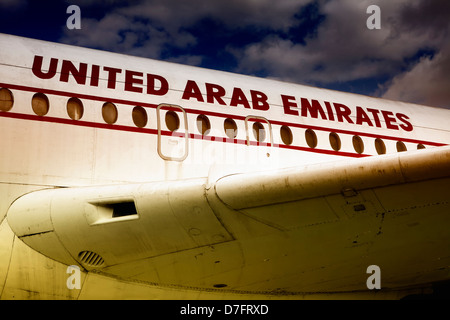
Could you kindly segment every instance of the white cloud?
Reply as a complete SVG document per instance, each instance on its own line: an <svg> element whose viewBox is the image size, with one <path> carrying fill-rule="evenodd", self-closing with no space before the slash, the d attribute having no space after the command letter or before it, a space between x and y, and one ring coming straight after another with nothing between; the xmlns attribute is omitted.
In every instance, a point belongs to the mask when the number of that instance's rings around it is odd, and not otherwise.
<svg viewBox="0 0 450 320"><path fill-rule="evenodd" d="M436 50L436 55L433 57L425 57L421 59L411 68L403 72L398 74L390 81L382 86L378 92L379 95L386 98L424 104L439 107L450 108L450 23L450 2L446 0L442 0L426 1L422 0L404 6L399 16L399 19L397 24L399 33L407 33L412 37L416 37L422 39L425 37L429 40L423 42Z"/></svg>
<svg viewBox="0 0 450 320"><path fill-rule="evenodd" d="M381 97L394 100L411 101L422 104L438 107L442 107L450 109L450 45L432 58L427 57L420 60L412 69L397 76L385 86L388 89L381 90L386 92Z"/></svg>
<svg viewBox="0 0 450 320"><path fill-rule="evenodd" d="M131 18L115 12L106 15L100 20L82 18L81 30L64 30L65 34L61 41L79 46L94 47L110 51L126 53L133 55L144 55L148 57L158 58L165 43L172 38L163 30L159 30L151 25L136 21ZM184 44L194 41L194 39L184 38L180 36L175 40Z"/></svg>
<svg viewBox="0 0 450 320"><path fill-rule="evenodd" d="M204 19L210 19L221 24L233 32L247 28L268 31L268 35L240 48L225 43L223 49L234 55L239 63L234 71L239 73L262 74L283 80L325 86L329 84L373 78L388 78L392 79L372 94L398 99L429 104L430 96L446 98L445 93L449 87L442 66L448 64L448 52L442 50L449 41L450 1L446 0L395 0L317 0L321 14L326 17L313 35L305 39L305 43L299 43L288 31L300 23L295 15L304 5L313 3L313 0L215 0L192 0L188 1L168 0L134 1L110 0L117 5L100 20L83 18L83 11L97 4L91 0L80 0L87 8L82 7L82 30L72 31L65 30L64 42L84 46L92 46L108 50L159 59L163 57L171 61L199 65L204 59L199 54L187 55L187 50L201 41L189 32ZM370 15L366 13L367 7L374 4L381 8L381 30L369 30L365 24ZM434 59L421 59L414 68L407 69L406 61L423 48L434 50L436 54ZM179 48L177 56L165 56L167 48ZM420 85L424 78L431 85ZM412 83L417 84L412 91ZM432 102L438 105L442 102Z"/></svg>
<svg viewBox="0 0 450 320"><path fill-rule="evenodd" d="M195 0L186 1L172 0L153 0L151 1L145 1L138 5L131 6L121 9L124 14L148 18L164 27L166 30L171 30L192 25L202 19L208 17L222 22L231 27L239 27L253 25L264 27L269 27L275 29L284 29L292 23L292 14L304 5L313 0L280 0L275 2L272 0Z"/></svg>
<svg viewBox="0 0 450 320"><path fill-rule="evenodd" d="M257 72L264 69L276 77L283 78L294 81L325 84L342 81L349 81L364 78L395 74L403 62L403 58L414 55L423 45L434 46L433 40L428 39L426 34L418 35L405 32L399 33L395 28L396 16L406 1L376 1L382 9L382 30L369 30L366 26L366 21L369 16L366 12L367 7L375 1L370 0L364 1L343 0L325 2L322 7L322 12L327 18L319 27L317 31L317 37L307 39L306 45L294 43L287 39L270 37L259 43L251 44L241 50L234 50L235 54L242 60L238 71L249 72Z"/></svg>
<svg viewBox="0 0 450 320"><path fill-rule="evenodd" d="M405 0L392 1L386 0L373 1L335 0L322 3L321 12L326 15L325 21L319 26L316 36L306 40L306 44L295 43L285 38L271 36L258 43L249 44L246 48L233 48L229 50L237 56L240 62L237 72L268 74L272 77L290 81L325 86L333 83L375 78L389 77L393 80L381 86L383 90L373 91L374 95L413 102L440 106L449 105L450 87L449 68L450 50L445 50L445 46L449 41L450 2L446 0L446 4L439 7L444 1L437 0L433 2L421 0L413 2ZM381 30L370 30L365 26L369 15L365 11L370 4L377 4L381 9ZM407 66L404 62L415 56L420 49L435 50L438 54L432 59L422 59L414 68L404 72Z"/></svg>
<svg viewBox="0 0 450 320"><path fill-rule="evenodd" d="M292 15L304 4L313 0L282 0L275 2L271 0L222 0L218 1L200 0L183 1L171 0L133 1L125 6L120 6L124 1L110 1L119 4L111 11L106 13L102 19L98 20L83 18L83 12L88 11L90 6L99 5L91 0L78 0L82 13L82 30L64 30L63 42L83 46L93 46L99 48L155 58L159 58L164 50L168 45L184 49L196 44L196 38L186 30L206 18L222 23L226 26L234 29L247 26L255 26L259 28L271 28L275 30L284 30L292 23ZM183 61L197 62L202 59L190 59L186 57ZM135 32L139 37L131 36Z"/></svg>

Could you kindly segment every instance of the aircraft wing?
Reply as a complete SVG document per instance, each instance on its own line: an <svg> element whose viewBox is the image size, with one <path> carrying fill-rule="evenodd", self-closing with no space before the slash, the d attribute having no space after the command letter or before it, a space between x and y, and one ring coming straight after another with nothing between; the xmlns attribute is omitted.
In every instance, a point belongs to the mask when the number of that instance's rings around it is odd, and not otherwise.
<svg viewBox="0 0 450 320"><path fill-rule="evenodd" d="M450 204L450 146L381 156L312 165L269 172L231 175L219 179L214 186L216 194L226 206L247 216L297 237L297 250L304 253L304 259L318 259L319 263L296 261L298 265L304 265L306 276L298 276L302 280L289 279L307 291L322 290L327 291L332 287L338 291L367 289L365 281L368 276L365 272L369 265L378 265L381 269L383 287L396 288L450 279Z"/></svg>
<svg viewBox="0 0 450 320"><path fill-rule="evenodd" d="M9 209L8 220L15 234L30 246L52 258L67 264L78 264L87 269L127 280L182 287L264 293L341 292L366 290L366 270L369 265L378 265L381 270L383 288L394 288L448 280L450 261L450 146L284 169L270 172L231 174L214 181L202 179L156 183L52 189L34 192L17 199Z"/></svg>

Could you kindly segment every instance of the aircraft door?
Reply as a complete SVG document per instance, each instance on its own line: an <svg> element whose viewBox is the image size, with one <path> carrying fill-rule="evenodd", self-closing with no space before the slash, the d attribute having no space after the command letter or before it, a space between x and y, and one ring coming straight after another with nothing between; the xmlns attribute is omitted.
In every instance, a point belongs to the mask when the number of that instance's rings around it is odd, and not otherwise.
<svg viewBox="0 0 450 320"><path fill-rule="evenodd" d="M273 151L273 140L272 127L269 121L263 117L253 116L249 116L245 118L246 140L247 146L251 147L251 151L248 155L249 159L247 159L247 163L252 163L255 165L266 165L272 157Z"/></svg>
<svg viewBox="0 0 450 320"><path fill-rule="evenodd" d="M273 141L272 128L270 122L266 119L262 117L252 116L247 116L245 120L246 133L247 139L247 146L254 145L271 147L273 145Z"/></svg>
<svg viewBox="0 0 450 320"><path fill-rule="evenodd" d="M189 138L187 119L187 115L182 107L174 105L162 104L157 107L158 144L158 153L162 159L166 160L179 161L185 160L188 154Z"/></svg>

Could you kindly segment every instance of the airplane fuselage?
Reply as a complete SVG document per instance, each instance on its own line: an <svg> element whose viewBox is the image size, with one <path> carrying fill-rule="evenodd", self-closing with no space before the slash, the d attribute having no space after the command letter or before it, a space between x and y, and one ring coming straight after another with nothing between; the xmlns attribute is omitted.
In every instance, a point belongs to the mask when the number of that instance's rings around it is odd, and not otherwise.
<svg viewBox="0 0 450 320"><path fill-rule="evenodd" d="M370 265L380 265L386 296L396 296L395 289L415 287L448 279L449 254L447 173L426 181L437 170L421 173L422 163L402 166L422 152L428 155L450 144L449 110L440 109L257 78L4 35L0 39L0 144L3 154L0 160L0 298L189 298L193 297L293 298L356 293L371 298L376 292L368 289L366 268ZM256 183L251 198L238 198L253 187L253 180L240 180L263 172L284 177L286 182L275 189L287 190L273 199L270 192L260 199L254 194L263 194L274 181ZM328 170L331 178L315 189L304 184L290 194L288 178L317 171L316 178ZM398 180L382 183L375 178L378 162L389 178L402 171L401 183L406 189L399 189ZM76 265L82 269L79 289L68 286L68 266ZM350 182L351 175L339 175L347 169L362 170L371 182L366 185ZM239 183L250 182L242 192L232 193ZM447 170L444 158L432 165ZM312 186L320 180L310 176ZM97 263L86 260L89 254Z"/></svg>

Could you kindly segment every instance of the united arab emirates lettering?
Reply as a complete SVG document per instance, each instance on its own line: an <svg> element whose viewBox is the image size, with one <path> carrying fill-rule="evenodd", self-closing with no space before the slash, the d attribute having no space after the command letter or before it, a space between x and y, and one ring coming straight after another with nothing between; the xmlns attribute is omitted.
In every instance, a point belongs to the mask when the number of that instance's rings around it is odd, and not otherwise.
<svg viewBox="0 0 450 320"><path fill-rule="evenodd" d="M69 60L62 60L52 57L45 64L46 68L44 70L44 56L35 55L32 67L32 71L35 77L45 80L59 77L59 82L68 82L71 77L77 84L95 87L100 87L100 79L106 79L106 88L111 89L160 96L166 95L170 89L169 81L161 75L92 64L82 63L76 64ZM353 109L339 102L325 101L303 97L295 97L290 95L280 94L280 98L284 114L288 115L318 119L395 130L413 131L413 127L408 116L404 114L361 106L357 106ZM242 88L236 87L228 89L218 84L208 82L200 84L193 80L187 80L181 96L183 100L263 111L268 111L271 105L266 94L258 90L250 90L246 93Z"/></svg>

